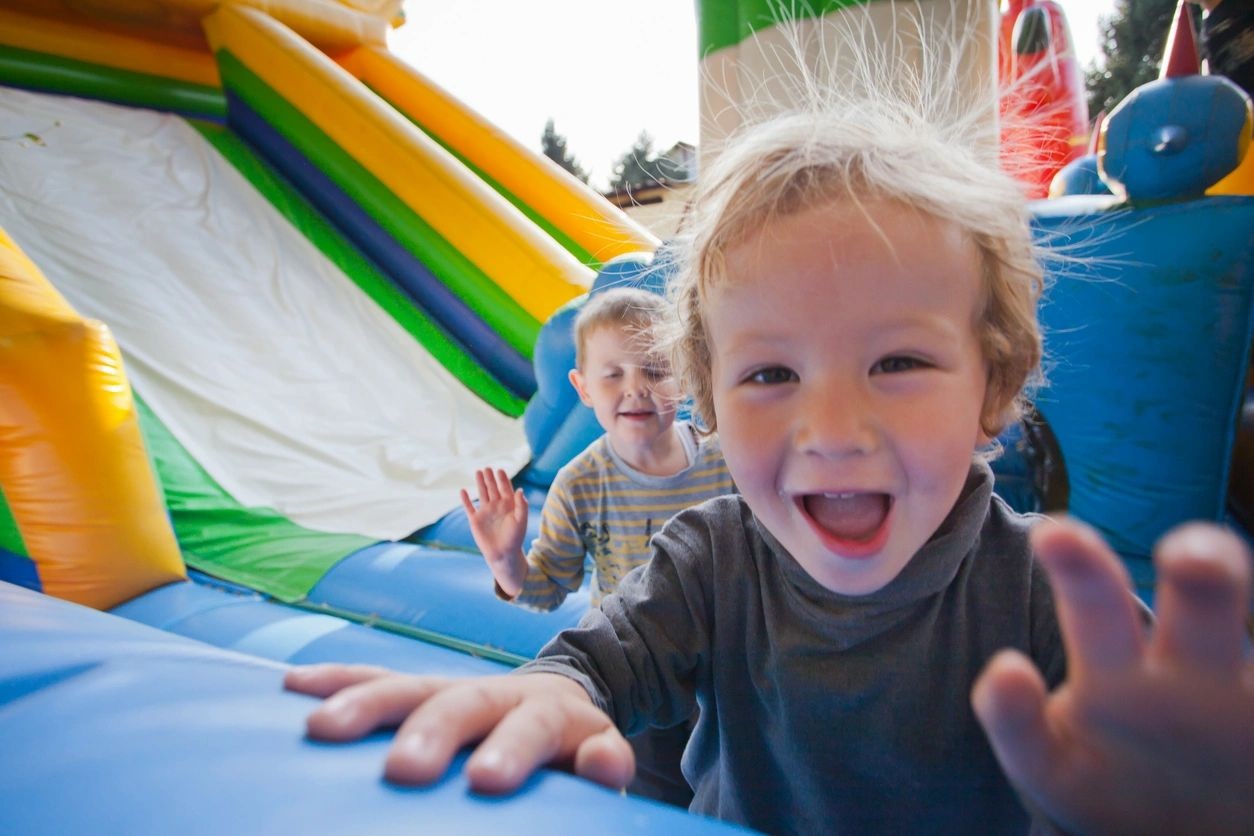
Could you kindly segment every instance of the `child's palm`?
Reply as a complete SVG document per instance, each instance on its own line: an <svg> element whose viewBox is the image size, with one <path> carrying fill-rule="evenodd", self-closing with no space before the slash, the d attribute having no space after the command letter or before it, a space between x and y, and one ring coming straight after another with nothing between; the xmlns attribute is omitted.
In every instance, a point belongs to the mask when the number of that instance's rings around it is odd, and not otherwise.
<svg viewBox="0 0 1254 836"><path fill-rule="evenodd" d="M1249 558L1236 540L1209 527L1193 527L1165 539L1158 549L1158 624L1148 638L1126 592L1126 579L1116 558L1093 533L1070 526L1044 526L1033 539L1051 576L1068 656L1068 680L1048 696L1041 678L1025 657L1010 653L997 657L976 686L973 700L1008 775L1054 822L1071 832L1240 832L1250 824L1254 800L1254 664L1249 660L1243 626L1249 583Z"/></svg>
<svg viewBox="0 0 1254 836"><path fill-rule="evenodd" d="M308 735L317 740L342 741L358 739L378 728L400 724L384 769L387 779L404 784L430 784L444 775L458 749L482 740L464 768L472 789L486 793L512 792L541 765L552 763L571 766L578 775L619 790L629 782L634 770L634 753L608 716L595 707L580 685L564 677L547 673L459 680L405 675L370 666L325 664L291 669L284 678L287 689L328 699L307 718Z"/></svg>
<svg viewBox="0 0 1254 836"><path fill-rule="evenodd" d="M502 587L508 592L515 594L525 572L525 563L521 551L528 515L528 507L521 490L514 489L505 471L485 468L476 472L476 482L479 500L477 507L472 501L467 491L461 490L461 497L475 541Z"/></svg>

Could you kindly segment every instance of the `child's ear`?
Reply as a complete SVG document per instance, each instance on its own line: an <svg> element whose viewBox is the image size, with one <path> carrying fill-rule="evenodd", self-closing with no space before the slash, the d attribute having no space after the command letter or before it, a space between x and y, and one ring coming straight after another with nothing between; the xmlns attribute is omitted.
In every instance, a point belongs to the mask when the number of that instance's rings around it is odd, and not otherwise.
<svg viewBox="0 0 1254 836"><path fill-rule="evenodd" d="M587 406L592 407L593 405L586 389L584 377L578 368L569 370L568 377L570 382L576 391L579 398L582 403Z"/></svg>

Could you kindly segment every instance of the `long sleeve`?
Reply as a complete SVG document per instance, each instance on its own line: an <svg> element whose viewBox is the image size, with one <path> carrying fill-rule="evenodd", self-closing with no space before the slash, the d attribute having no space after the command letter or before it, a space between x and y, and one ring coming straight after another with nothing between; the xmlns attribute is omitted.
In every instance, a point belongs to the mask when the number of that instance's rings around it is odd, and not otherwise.
<svg viewBox="0 0 1254 836"><path fill-rule="evenodd" d="M586 546L579 529L579 520L570 495L568 479L559 474L548 494L542 510L539 532L527 555L528 570L519 595L512 599L514 603L539 610L552 610L559 606L570 592L577 591L583 581Z"/></svg>

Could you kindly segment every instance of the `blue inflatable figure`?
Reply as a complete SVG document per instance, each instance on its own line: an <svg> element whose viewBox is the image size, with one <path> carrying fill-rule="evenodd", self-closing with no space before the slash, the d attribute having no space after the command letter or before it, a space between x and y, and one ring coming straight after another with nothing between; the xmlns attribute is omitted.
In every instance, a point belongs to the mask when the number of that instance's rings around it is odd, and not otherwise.
<svg viewBox="0 0 1254 836"><path fill-rule="evenodd" d="M1225 78L1190 75L1153 81L1136 90L1108 116L1098 141L1095 172L1113 194L1099 197L1089 162L1079 165L1058 188L1066 196L1033 204L1035 233L1046 252L1051 283L1041 307L1049 385L1039 393L1028 421L1002 440L1009 453L997 467L1005 494L1029 510L1065 510L1094 524L1124 557L1142 594L1152 585L1151 546L1166 529L1189 519L1227 520L1226 495L1254 328L1254 196L1205 197L1206 190L1237 167L1250 144L1250 100Z"/></svg>

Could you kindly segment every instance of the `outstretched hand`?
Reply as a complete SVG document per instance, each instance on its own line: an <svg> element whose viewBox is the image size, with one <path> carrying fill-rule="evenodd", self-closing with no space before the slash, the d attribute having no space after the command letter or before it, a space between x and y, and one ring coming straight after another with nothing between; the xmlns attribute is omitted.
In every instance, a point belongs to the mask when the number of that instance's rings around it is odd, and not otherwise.
<svg viewBox="0 0 1254 836"><path fill-rule="evenodd" d="M306 720L309 737L327 741L353 741L379 728L400 724L385 764L385 778L400 784L428 784L442 777L456 753L464 746L482 740L464 767L472 790L493 795L515 790L542 765L550 763L571 767L577 775L618 790L626 786L634 775L634 756L628 743L576 682L559 675L543 673L461 679L410 676L371 666L325 664L291 669L283 682L288 690L327 698Z"/></svg>
<svg viewBox="0 0 1254 836"><path fill-rule="evenodd" d="M473 538L489 566L498 585L509 596L516 597L521 590L527 569L526 558L522 551L528 515L528 506L521 489L514 489L505 470L485 468L476 471L475 477L479 501L477 508L466 489L460 491L461 500L466 511Z"/></svg>
<svg viewBox="0 0 1254 836"><path fill-rule="evenodd" d="M1254 818L1254 668L1244 624L1250 602L1250 554L1236 537L1214 526L1194 524L1172 531L1156 547L1158 622L1149 634L1133 604L1125 567L1094 531L1073 522L1046 522L1033 531L1033 545L1052 582L1068 663L1067 681L1050 695L1031 661L1009 650L993 658L973 689L973 705L1009 778L1056 824L1071 833L1248 833Z"/></svg>

